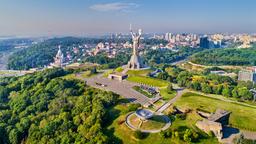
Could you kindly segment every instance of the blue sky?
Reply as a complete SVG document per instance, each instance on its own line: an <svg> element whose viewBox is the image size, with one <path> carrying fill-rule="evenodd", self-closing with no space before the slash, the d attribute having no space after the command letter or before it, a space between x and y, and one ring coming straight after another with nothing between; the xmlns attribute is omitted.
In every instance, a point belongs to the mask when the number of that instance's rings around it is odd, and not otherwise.
<svg viewBox="0 0 256 144"><path fill-rule="evenodd" d="M146 32L150 33L169 32L189 32L202 33L225 32L245 33L243 32L256 33L256 0L0 0L0 36L7 35L39 36L46 35L73 35L75 36L94 35L119 32L127 32L129 29L129 24L132 23L135 28L142 28Z"/></svg>

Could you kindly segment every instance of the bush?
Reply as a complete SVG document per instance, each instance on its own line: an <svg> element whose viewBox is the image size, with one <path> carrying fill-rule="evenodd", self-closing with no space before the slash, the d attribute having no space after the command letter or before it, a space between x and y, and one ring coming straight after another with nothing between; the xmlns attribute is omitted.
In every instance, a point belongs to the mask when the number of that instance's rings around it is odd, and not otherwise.
<svg viewBox="0 0 256 144"><path fill-rule="evenodd" d="M211 137L215 137L215 135L213 131L211 131L207 134Z"/></svg>
<svg viewBox="0 0 256 144"><path fill-rule="evenodd" d="M169 129L165 131L161 131L160 133L161 137L166 138L173 136L172 135L172 133L170 129Z"/></svg>
<svg viewBox="0 0 256 144"><path fill-rule="evenodd" d="M176 118L180 120L185 120L186 118L186 114L176 114Z"/></svg>
<svg viewBox="0 0 256 144"><path fill-rule="evenodd" d="M208 84L204 84L206 83L202 84L202 92L207 93L212 93L213 91L212 92L212 87Z"/></svg>
<svg viewBox="0 0 256 144"><path fill-rule="evenodd" d="M160 134L161 137L166 138L166 135L165 131L161 131Z"/></svg>
<svg viewBox="0 0 256 144"><path fill-rule="evenodd" d="M134 137L138 139L142 139L145 138L146 134L146 133L141 132L140 130L136 130L134 133Z"/></svg>
<svg viewBox="0 0 256 144"><path fill-rule="evenodd" d="M124 69L121 67L119 67L114 70L117 72L122 72Z"/></svg>
<svg viewBox="0 0 256 144"><path fill-rule="evenodd" d="M167 88L167 92L168 94L172 94L174 89L173 88L172 84L169 84Z"/></svg>
<svg viewBox="0 0 256 144"><path fill-rule="evenodd" d="M199 136L194 130L190 129L186 129L184 135L183 136L183 140L187 142L194 142L198 140Z"/></svg>
<svg viewBox="0 0 256 144"><path fill-rule="evenodd" d="M140 107L142 106L138 103L135 104L133 103L129 105L128 108L128 112L135 111Z"/></svg>
<svg viewBox="0 0 256 144"><path fill-rule="evenodd" d="M178 138L179 140L179 132L177 131L173 131L172 134L172 138Z"/></svg>
<svg viewBox="0 0 256 144"><path fill-rule="evenodd" d="M170 114L168 114L168 118L169 117L171 122L175 121L175 116Z"/></svg>

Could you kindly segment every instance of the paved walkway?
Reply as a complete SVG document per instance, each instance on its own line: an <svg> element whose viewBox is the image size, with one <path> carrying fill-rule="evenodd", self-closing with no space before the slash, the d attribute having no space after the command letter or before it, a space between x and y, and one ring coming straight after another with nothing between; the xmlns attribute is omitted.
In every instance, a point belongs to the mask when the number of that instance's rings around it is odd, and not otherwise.
<svg viewBox="0 0 256 144"><path fill-rule="evenodd" d="M155 112L160 113L161 113L165 110L171 105L174 103L183 95L184 91L183 89L178 89L177 92L176 96L168 102L162 106Z"/></svg>
<svg viewBox="0 0 256 144"><path fill-rule="evenodd" d="M167 129L171 126L171 122L169 118L170 117L168 117L164 115L162 115L166 122L166 125L163 127L159 129L151 130L147 130L139 129L133 126L130 121L130 117L136 113L133 112L129 114L128 114L126 118L126 121L125 122L127 126L133 130L140 130L141 132L150 133L158 133Z"/></svg>
<svg viewBox="0 0 256 144"><path fill-rule="evenodd" d="M241 133L243 133L245 138L250 139L256 140L256 132L249 131L243 130L241 130Z"/></svg>
<svg viewBox="0 0 256 144"><path fill-rule="evenodd" d="M94 77L88 78L84 78L85 81L87 81L87 84L93 87L101 89L108 91L111 91L120 95L126 98L132 102L136 103L140 103L142 105L148 104L152 101L147 97L133 89L133 87L138 85L138 84L125 81L111 80L101 76L103 75L99 75ZM95 83L99 83L107 86L104 86L106 87L98 85Z"/></svg>

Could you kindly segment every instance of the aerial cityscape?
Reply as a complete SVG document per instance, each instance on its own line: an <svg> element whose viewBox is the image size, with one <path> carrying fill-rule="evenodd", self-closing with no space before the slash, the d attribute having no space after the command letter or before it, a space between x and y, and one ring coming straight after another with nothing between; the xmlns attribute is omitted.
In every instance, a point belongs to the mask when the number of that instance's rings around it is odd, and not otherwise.
<svg viewBox="0 0 256 144"><path fill-rule="evenodd" d="M172 0L155 1L151 0L79 0L75 1L63 0L41 0L35 1L3 0L0 5L0 144L149 144L188 144L192 143L209 144L256 144L256 18L256 1L228 0Z"/></svg>

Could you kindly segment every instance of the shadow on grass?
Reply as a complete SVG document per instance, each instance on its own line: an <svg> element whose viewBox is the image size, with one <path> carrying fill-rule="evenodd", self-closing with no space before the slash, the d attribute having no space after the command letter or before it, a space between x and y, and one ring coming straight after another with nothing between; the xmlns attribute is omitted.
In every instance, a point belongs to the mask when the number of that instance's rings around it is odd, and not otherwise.
<svg viewBox="0 0 256 144"><path fill-rule="evenodd" d="M143 133L143 135L142 139L146 139L150 134L151 133Z"/></svg>
<svg viewBox="0 0 256 144"><path fill-rule="evenodd" d="M119 138L114 135L115 131L115 128L113 127L108 128L110 127L108 126L111 126L116 119L121 115L122 115L122 111L118 109L115 108L116 105L121 104L126 104L130 102L129 100L125 99L119 99L117 104L109 108L108 109L105 115L104 120L104 125L103 123L104 130L103 130L105 135L107 135L109 139L109 144L123 144L123 141Z"/></svg>
<svg viewBox="0 0 256 144"><path fill-rule="evenodd" d="M122 98L118 100L118 103L122 104L126 104L132 102L136 100L135 98L125 99L127 98Z"/></svg>
<svg viewBox="0 0 256 144"><path fill-rule="evenodd" d="M167 122L163 116L159 115L155 115L151 118L149 119L152 121L153 121L161 123L167 123Z"/></svg>
<svg viewBox="0 0 256 144"><path fill-rule="evenodd" d="M122 140L117 137L114 135L115 129L116 128L111 128L109 129L104 129L104 133L107 135L110 140L109 140L108 144L123 144Z"/></svg>
<svg viewBox="0 0 256 144"><path fill-rule="evenodd" d="M223 138L227 138L234 134L238 134L240 132L239 129L230 127L224 127L223 132Z"/></svg>
<svg viewBox="0 0 256 144"><path fill-rule="evenodd" d="M116 110L114 106L112 106L106 113L104 119L104 121L103 125L104 129L103 131L105 135L107 135L110 140L109 141L110 144L121 144L123 143L121 139L120 139L114 135L115 129L114 127L110 128L108 128L114 121L116 119L120 116L121 111L117 109Z"/></svg>
<svg viewBox="0 0 256 144"><path fill-rule="evenodd" d="M106 113L104 118L104 122L103 126L106 127L110 126L113 122L114 120L120 116L121 112L120 110L114 108L114 106L110 108Z"/></svg>
<svg viewBox="0 0 256 144"><path fill-rule="evenodd" d="M142 140L147 138L150 134L151 133L142 132L138 130L138 131L133 132L134 137L139 140Z"/></svg>

